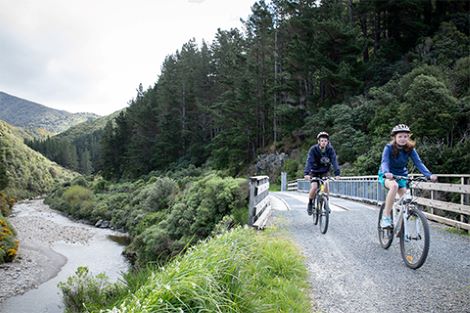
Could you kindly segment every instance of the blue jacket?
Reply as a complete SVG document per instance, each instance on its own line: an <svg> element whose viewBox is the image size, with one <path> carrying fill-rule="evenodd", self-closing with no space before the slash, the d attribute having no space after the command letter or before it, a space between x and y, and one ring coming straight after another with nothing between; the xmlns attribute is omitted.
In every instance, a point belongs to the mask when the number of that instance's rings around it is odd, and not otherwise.
<svg viewBox="0 0 470 313"><path fill-rule="evenodd" d="M387 144L383 151L381 165L379 171L381 173L391 173L395 175L402 176L408 176L408 171L407 166L410 156L414 164L423 175L429 178L432 174L426 167L421 160L418 154L415 149L414 149L409 152L400 149L397 158L394 158L392 154L392 144Z"/></svg>
<svg viewBox="0 0 470 313"><path fill-rule="evenodd" d="M340 170L337 162L336 153L333 147L329 143L326 147L324 152L321 151L318 144L314 144L316 145L311 146L309 150L305 166L304 173L306 175L320 176L328 173L330 169L331 165L333 165L335 177L340 175Z"/></svg>

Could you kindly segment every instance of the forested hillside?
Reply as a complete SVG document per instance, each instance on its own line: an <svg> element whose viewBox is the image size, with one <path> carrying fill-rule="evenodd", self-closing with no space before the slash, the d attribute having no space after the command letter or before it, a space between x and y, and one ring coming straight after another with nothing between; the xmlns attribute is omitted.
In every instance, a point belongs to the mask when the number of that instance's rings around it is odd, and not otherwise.
<svg viewBox="0 0 470 313"><path fill-rule="evenodd" d="M252 13L244 23L245 29L218 30L212 43L189 41L163 62L161 74L154 86L144 90L141 85L129 108L105 127L103 138L103 173L107 178L138 177L151 171L191 164L198 166L204 164L239 175L260 152L298 150L299 159L290 161L289 170L293 176L302 166L304 153L320 129L332 133L331 140L338 152L339 160L346 174L376 174L382 146L387 141L390 128L397 123L409 123L424 159L434 172L469 172L470 74L468 1L347 1L325 0L317 7L314 1L257 1L252 8Z"/></svg>
<svg viewBox="0 0 470 313"><path fill-rule="evenodd" d="M74 125L87 121L96 119L98 116L92 113L71 113L64 111L53 109L40 104L16 97L0 91L0 119L5 121L13 126L20 127L28 131L35 137L42 138L62 132Z"/></svg>
<svg viewBox="0 0 470 313"><path fill-rule="evenodd" d="M118 111L107 116L101 117L95 120L87 121L71 127L65 131L55 136L44 139L33 138L25 141L28 146L44 155L51 160L63 166L86 175L97 172L101 169L101 141L103 129L108 122L112 122L118 115L122 111Z"/></svg>
<svg viewBox="0 0 470 313"><path fill-rule="evenodd" d="M49 160L40 154L27 147L23 142L23 138L19 136L20 131L0 120L0 171L4 173L4 177L7 183L1 185L1 191L9 196L19 199L34 196L48 192L55 183L71 179L77 175L77 174L67 170Z"/></svg>

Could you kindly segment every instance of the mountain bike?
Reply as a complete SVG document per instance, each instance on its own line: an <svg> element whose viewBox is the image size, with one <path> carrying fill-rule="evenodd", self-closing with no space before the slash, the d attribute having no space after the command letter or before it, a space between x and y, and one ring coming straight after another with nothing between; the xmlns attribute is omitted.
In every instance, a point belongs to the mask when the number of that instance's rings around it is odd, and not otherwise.
<svg viewBox="0 0 470 313"><path fill-rule="evenodd" d="M423 265L426 260L428 254L430 243L430 232L427 219L413 200L413 188L410 188L411 182L417 182L428 181L423 177L418 177L414 178L399 176L394 176L395 180L403 179L407 181L407 188L406 193L397 200L395 200L392 211L392 227L382 228L380 224L385 206L385 202L381 205L379 213L378 228L378 234L380 243L383 248L387 249L391 246L394 236L400 237L400 249L402 258L407 267L417 269Z"/></svg>
<svg viewBox="0 0 470 313"><path fill-rule="evenodd" d="M318 182L318 188L316 192L314 200L313 215L313 219L314 225L320 224L320 230L322 234L326 233L328 229L330 208L329 205L329 199L327 194L325 191L325 185L328 180L333 180L329 177L322 177L324 178L317 177L313 177L310 181L311 183Z"/></svg>

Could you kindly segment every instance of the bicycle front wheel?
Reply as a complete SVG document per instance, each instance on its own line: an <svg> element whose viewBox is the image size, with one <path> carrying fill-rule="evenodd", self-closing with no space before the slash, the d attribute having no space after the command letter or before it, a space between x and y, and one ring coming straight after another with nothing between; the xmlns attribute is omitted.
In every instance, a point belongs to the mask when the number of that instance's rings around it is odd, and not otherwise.
<svg viewBox="0 0 470 313"><path fill-rule="evenodd" d="M378 233L379 241L382 247L382 248L387 249L390 247L393 241L393 228L382 228L380 224L381 224L381 221L385 207L385 204L383 203L380 208L379 212L378 223Z"/></svg>
<svg viewBox="0 0 470 313"><path fill-rule="evenodd" d="M313 211L314 209L313 215L313 219L314 225L317 225L319 220L320 213L321 199L318 197L316 197L314 202L314 206Z"/></svg>
<svg viewBox="0 0 470 313"><path fill-rule="evenodd" d="M326 233L328 229L329 219L329 215L330 211L328 198L324 196L322 196L321 205L319 208L320 214L320 230L322 234Z"/></svg>
<svg viewBox="0 0 470 313"><path fill-rule="evenodd" d="M406 220L403 221L400 233L400 248L403 260L408 267L414 269L420 268L426 260L428 254L430 243L430 232L427 220L424 214L415 206L411 204L409 210L409 214Z"/></svg>

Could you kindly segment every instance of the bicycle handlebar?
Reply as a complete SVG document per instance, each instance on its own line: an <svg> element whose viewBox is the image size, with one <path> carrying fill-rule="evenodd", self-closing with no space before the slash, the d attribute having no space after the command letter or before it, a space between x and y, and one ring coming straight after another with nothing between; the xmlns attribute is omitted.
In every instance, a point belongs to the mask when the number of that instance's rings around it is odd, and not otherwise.
<svg viewBox="0 0 470 313"><path fill-rule="evenodd" d="M422 182L426 181L430 181L430 179L426 177L422 176L415 177L401 176L397 175L393 175L393 178L396 180L402 179L406 180L410 182L415 181L422 181Z"/></svg>
<svg viewBox="0 0 470 313"><path fill-rule="evenodd" d="M310 182L317 181L324 182L329 180L333 181L336 179L333 177L328 176L326 177L312 177L310 178Z"/></svg>

